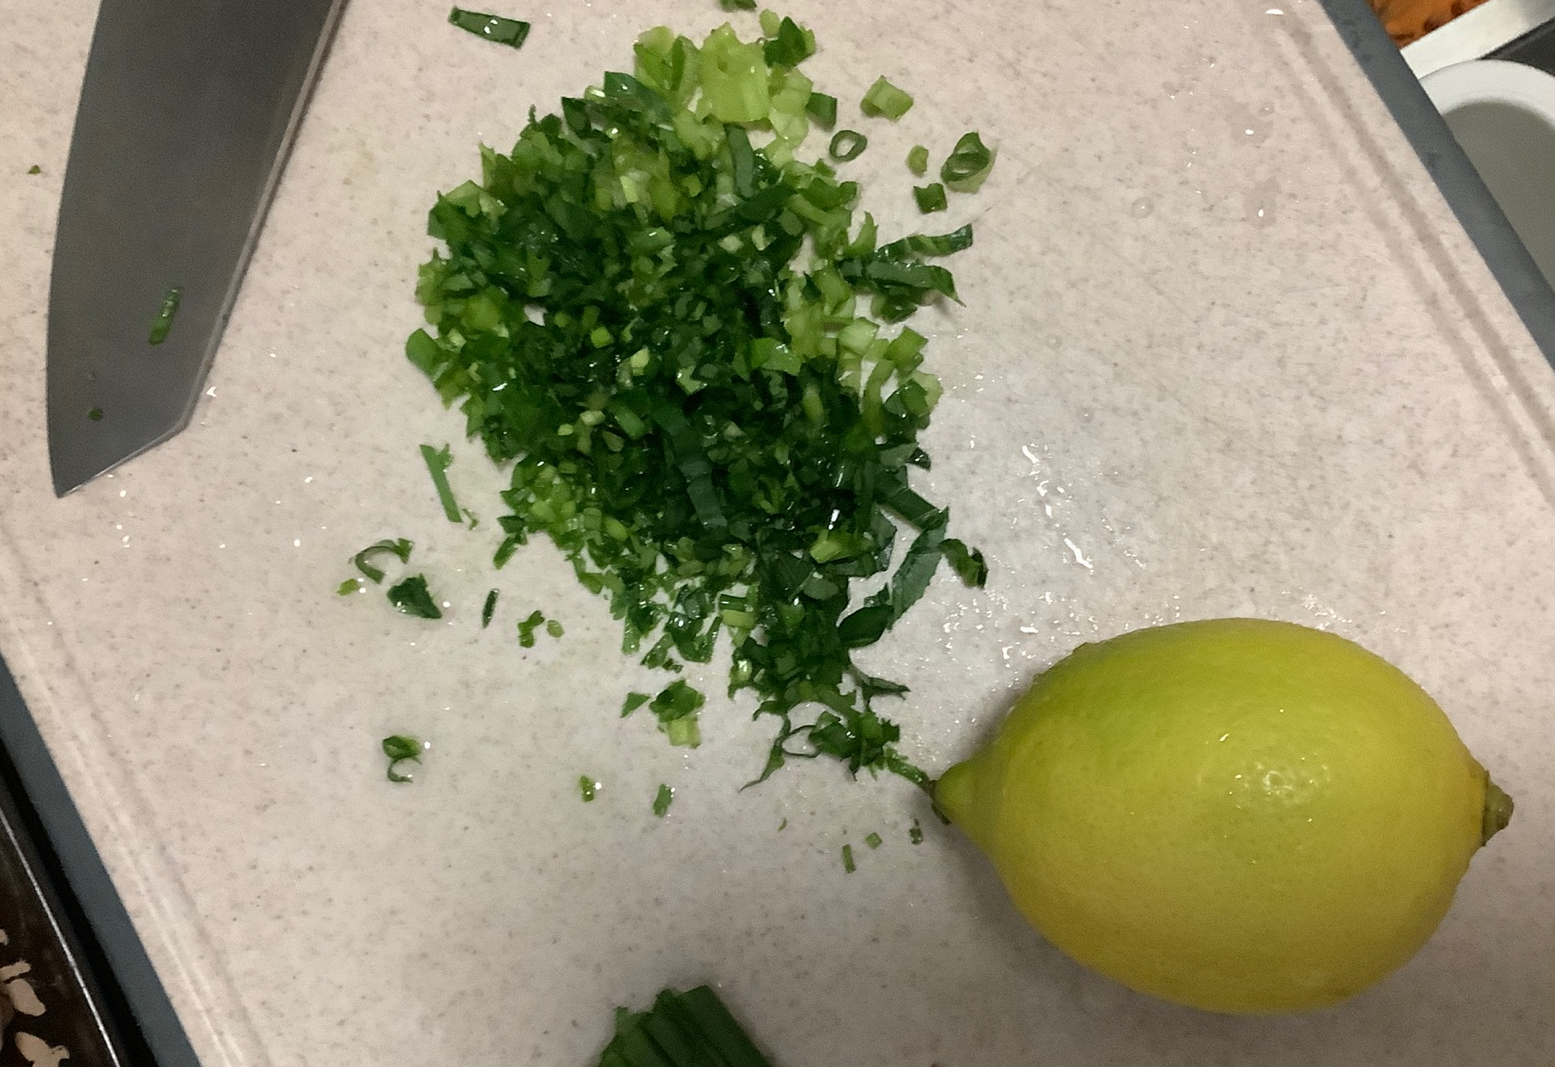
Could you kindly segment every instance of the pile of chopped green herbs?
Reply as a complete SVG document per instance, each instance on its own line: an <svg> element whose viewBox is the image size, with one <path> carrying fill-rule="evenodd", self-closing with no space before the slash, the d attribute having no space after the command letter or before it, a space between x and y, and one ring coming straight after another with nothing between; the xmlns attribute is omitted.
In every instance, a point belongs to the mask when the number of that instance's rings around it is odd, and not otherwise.
<svg viewBox="0 0 1555 1067"><path fill-rule="evenodd" d="M661 26L639 38L633 74L613 73L553 114L532 116L509 155L482 147L483 175L437 198L428 231L447 246L422 267L417 293L434 331L416 330L406 350L498 463L513 462L498 567L533 534L549 535L589 590L606 595L625 632L623 650L665 670L710 660L720 630L732 641L731 694L749 688L779 725L761 779L792 757L837 756L853 771L887 769L924 785L927 776L895 751L900 729L875 711L876 697L906 693L906 686L861 672L852 652L875 642L922 595L943 558L972 586L986 579L982 555L947 535L948 515L909 487L909 470L930 465L918 442L942 389L922 367L925 337L900 323L932 299L957 297L951 272L928 261L969 247L972 229L880 242L872 216L854 217L860 189L826 163L797 157L814 116L835 117L835 99L816 92L799 66L816 48L810 31L764 12L762 39L745 43L725 24L698 44ZM899 526L914 534L894 571L859 604L849 595L853 581L887 575ZM675 712L693 701L679 691L659 714L668 733L690 728Z"/></svg>

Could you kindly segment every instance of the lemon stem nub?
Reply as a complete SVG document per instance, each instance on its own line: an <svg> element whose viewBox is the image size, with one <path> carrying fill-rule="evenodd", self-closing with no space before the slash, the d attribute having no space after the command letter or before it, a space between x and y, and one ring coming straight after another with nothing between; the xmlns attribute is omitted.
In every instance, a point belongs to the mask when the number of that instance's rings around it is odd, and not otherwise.
<svg viewBox="0 0 1555 1067"><path fill-rule="evenodd" d="M1513 798L1487 777L1482 826L1482 846L1509 823L1514 811Z"/></svg>

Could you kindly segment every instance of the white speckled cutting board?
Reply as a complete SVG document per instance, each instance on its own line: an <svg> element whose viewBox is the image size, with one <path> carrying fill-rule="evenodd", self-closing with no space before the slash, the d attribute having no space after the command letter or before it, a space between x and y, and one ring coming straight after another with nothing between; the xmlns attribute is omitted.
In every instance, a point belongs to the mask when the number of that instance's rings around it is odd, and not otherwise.
<svg viewBox="0 0 1555 1067"><path fill-rule="evenodd" d="M446 26L447 0L352 0L192 427L169 443L61 501L49 490L44 431L44 315L53 223L94 6L0 1L0 578L0 642L200 1055L209 1067L589 1064L619 1003L641 1003L663 985L713 981L783 1066L1548 1064L1555 1061L1555 624L1555 380L1316 2L902 2L788 6L821 40L811 73L849 107L881 72L917 95L900 128L870 123L871 148L853 167L887 228L913 224L904 151L976 128L1001 149L993 179L935 223L977 219L977 246L952 262L967 306L923 315L946 392L928 440L937 464L921 482L993 566L985 592L942 578L868 661L914 687L899 713L909 754L934 770L973 750L1033 674L1083 640L1176 619L1250 613L1329 627L1389 656L1438 697L1473 750L1520 802L1516 821L1473 865L1444 927L1418 958L1374 991L1320 1015L1272 1020L1219 1018L1150 1001L1078 969L1022 925L982 861L901 781L851 781L833 764L800 765L743 794L768 734L743 703L711 698L698 751L671 749L645 718L617 719L622 693L653 681L618 652L619 630L544 544L491 572L499 479L402 355L430 196L477 172L477 142L508 148L527 115L627 64L634 35L658 21L701 32L723 19L713 0L498 6L536 24L521 53L486 44ZM406 536L450 611L440 625L395 616L380 597L334 597L352 551L383 536ZM454 488L486 522L472 532L443 521L416 449L455 439ZM421 733L436 745L414 786L389 786L376 745L394 731ZM518 649L512 619L538 605L567 625L565 638ZM488 586L502 587L499 623L482 632L478 608ZM648 811L660 781L677 789L668 819ZM579 801L580 774L604 783L594 804ZM845 876L838 850L851 841L860 866Z"/></svg>

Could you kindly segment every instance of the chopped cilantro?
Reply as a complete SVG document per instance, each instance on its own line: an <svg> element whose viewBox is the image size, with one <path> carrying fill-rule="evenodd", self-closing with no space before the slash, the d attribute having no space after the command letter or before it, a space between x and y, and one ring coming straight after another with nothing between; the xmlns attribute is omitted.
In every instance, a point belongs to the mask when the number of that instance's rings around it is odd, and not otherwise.
<svg viewBox="0 0 1555 1067"><path fill-rule="evenodd" d="M481 175L437 198L428 231L444 245L422 268L416 293L432 325L407 339L406 353L509 477L498 567L533 535L549 535L588 590L607 597L623 628L623 651L668 671L711 660L721 631L732 643L731 690L753 689L759 714L778 722L761 779L791 759L833 755L853 770L891 770L923 786L928 778L895 751L900 732L872 703L907 687L858 671L851 655L878 639L925 590L942 558L964 576L975 571L971 553L956 567L946 513L910 488L910 472L930 462L918 444L942 387L924 367L925 336L900 324L927 302L959 299L951 272L929 260L969 248L972 229L881 241L873 217L858 210L859 190L828 162L798 156L813 121L832 122L836 105L796 70L815 45L804 27L764 12L761 39L745 42L726 24L697 43L661 26L639 37L632 73L607 73L601 86L562 100L559 113L533 116L510 153L483 149ZM674 744L696 744L701 693L677 682L654 698L654 713ZM906 96L888 85L870 91L881 114L901 113ZM850 595L853 580L887 575L883 589L860 604ZM914 540L890 577L897 534ZM836 149L861 150L852 132Z"/></svg>
<svg viewBox="0 0 1555 1067"><path fill-rule="evenodd" d="M652 804L652 809L656 817L662 818L666 815L673 799L673 790L666 784L660 783Z"/></svg>
<svg viewBox="0 0 1555 1067"><path fill-rule="evenodd" d="M439 619L443 615L430 593L424 575L418 574L407 578L387 590L387 598L402 613L428 619Z"/></svg>
<svg viewBox="0 0 1555 1067"><path fill-rule="evenodd" d="M518 640L522 648L533 648L536 643L535 631L546 621L542 611L534 610L529 616L517 623Z"/></svg>
<svg viewBox="0 0 1555 1067"><path fill-rule="evenodd" d="M387 777L390 782L407 783L412 781L412 774L401 773L396 770L397 765L406 761L420 763L422 754L427 746L418 738L408 735L391 735L383 739L381 743L382 752L388 758Z"/></svg>
<svg viewBox="0 0 1555 1067"><path fill-rule="evenodd" d="M459 28L493 42L519 48L524 42L531 28L529 23L509 18L464 10L454 7L450 13L448 21Z"/></svg>
<svg viewBox="0 0 1555 1067"><path fill-rule="evenodd" d="M352 556L352 562L363 575L374 583L381 583L385 575L383 570L370 563L372 557L382 554L389 554L395 556L403 563L407 563L413 549L413 542L403 538L391 540L387 539L378 541Z"/></svg>
<svg viewBox="0 0 1555 1067"><path fill-rule="evenodd" d="M454 497L445 472L452 463L451 449L447 444L440 450L424 443L419 450L427 467L445 515L450 522L458 523L462 521L461 511Z"/></svg>

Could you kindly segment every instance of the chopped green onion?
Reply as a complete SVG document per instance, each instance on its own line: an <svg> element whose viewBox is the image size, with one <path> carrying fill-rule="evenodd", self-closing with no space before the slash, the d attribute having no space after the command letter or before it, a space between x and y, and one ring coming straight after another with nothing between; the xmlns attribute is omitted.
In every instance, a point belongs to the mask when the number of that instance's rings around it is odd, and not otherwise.
<svg viewBox="0 0 1555 1067"><path fill-rule="evenodd" d="M915 845L921 844L924 838L923 832L919 820L915 817L909 831L909 838L911 843Z"/></svg>
<svg viewBox="0 0 1555 1067"><path fill-rule="evenodd" d="M869 117L885 117L893 121L900 119L913 105L913 99L909 94L893 85L884 76L880 76L865 94L860 105L862 112Z"/></svg>
<svg viewBox="0 0 1555 1067"><path fill-rule="evenodd" d="M976 130L962 136L941 167L940 176L945 185L951 190L966 193L975 192L980 188L993 166L996 152L984 145Z"/></svg>
<svg viewBox="0 0 1555 1067"><path fill-rule="evenodd" d="M467 520L467 528L472 530L478 527L480 523L480 519L468 508L461 507L462 516Z"/></svg>
<svg viewBox="0 0 1555 1067"><path fill-rule="evenodd" d="M627 717L634 711L651 700L650 694L638 692L629 692L624 699L621 712L621 717Z"/></svg>
<svg viewBox="0 0 1555 1067"><path fill-rule="evenodd" d="M820 125L829 128L835 125L838 107L837 97L812 90L805 106L806 113L816 120Z"/></svg>
<svg viewBox="0 0 1555 1067"><path fill-rule="evenodd" d="M681 679L673 682L652 699L649 706L658 719L661 731L666 733L672 746L696 748L701 744L697 712L705 702L704 695Z"/></svg>
<svg viewBox="0 0 1555 1067"><path fill-rule="evenodd" d="M884 841L878 832L872 832L865 836L865 843L871 850L878 849Z"/></svg>
<svg viewBox="0 0 1555 1067"><path fill-rule="evenodd" d="M153 345L161 344L166 340L179 307L181 296L181 288L174 287L167 290L149 331L148 342Z"/></svg>
<svg viewBox="0 0 1555 1067"><path fill-rule="evenodd" d="M421 740L409 735L392 735L381 740L381 749L389 761L386 774L389 781L397 783L407 783L412 781L412 774L400 773L396 770L398 764L407 761L420 763L422 754L427 746Z"/></svg>
<svg viewBox="0 0 1555 1067"><path fill-rule="evenodd" d="M780 67L795 67L815 52L814 33L801 27L790 18L784 16L777 31L764 45L764 58L769 65Z"/></svg>
<svg viewBox="0 0 1555 1067"><path fill-rule="evenodd" d="M499 597L499 590L494 588L488 592L484 602L481 614L481 625L483 629L487 628L491 623Z"/></svg>
<svg viewBox="0 0 1555 1067"><path fill-rule="evenodd" d="M365 585L362 579L353 577L347 579L340 584L336 590L337 595L344 596L352 594L363 590Z"/></svg>
<svg viewBox="0 0 1555 1067"><path fill-rule="evenodd" d="M387 598L402 613L428 619L439 619L443 614L430 594L424 575L418 574L407 578L387 590Z"/></svg>
<svg viewBox="0 0 1555 1067"><path fill-rule="evenodd" d="M42 169L40 165L36 164L32 164L28 169L27 173L30 175L38 175L42 173Z"/></svg>
<svg viewBox="0 0 1555 1067"><path fill-rule="evenodd" d="M520 647L531 648L536 644L535 631L546 621L542 612L536 609L529 616L517 623L517 630Z"/></svg>
<svg viewBox="0 0 1555 1067"><path fill-rule="evenodd" d="M788 820L785 816L780 823L778 828L778 832L785 830L788 823Z"/></svg>
<svg viewBox="0 0 1555 1067"><path fill-rule="evenodd" d="M616 1033L599 1058L597 1067L773 1067L709 987L701 986L680 994L668 988L660 993L648 1011L638 1012L618 1008L615 1023Z"/></svg>
<svg viewBox="0 0 1555 1067"><path fill-rule="evenodd" d="M846 874L851 874L855 872L856 868L853 851L851 844L845 844L841 850L842 863Z"/></svg>
<svg viewBox="0 0 1555 1067"><path fill-rule="evenodd" d="M586 803L591 802L595 799L599 784L590 777L585 775L578 778L578 785L582 800Z"/></svg>
<svg viewBox="0 0 1555 1067"><path fill-rule="evenodd" d="M553 638L559 638L563 636L565 631L563 625L560 621L554 619L546 620L545 628L548 635Z"/></svg>
<svg viewBox="0 0 1555 1067"><path fill-rule="evenodd" d="M493 42L517 48L523 44L531 28L529 23L509 18L464 10L454 7L450 13L448 21L459 28Z"/></svg>
<svg viewBox="0 0 1555 1067"><path fill-rule="evenodd" d="M104 416L104 410L100 407L94 407L88 410L87 417L92 421L101 421Z"/></svg>
<svg viewBox="0 0 1555 1067"><path fill-rule="evenodd" d="M829 143L828 152L831 158L839 162L847 162L857 158L867 148L868 140L865 135L850 129L837 131Z"/></svg>
<svg viewBox="0 0 1555 1067"><path fill-rule="evenodd" d="M913 192L917 205L921 213L928 213L946 210L947 206L947 200L945 188L941 183L936 182L924 187L914 187Z"/></svg>
<svg viewBox="0 0 1555 1067"><path fill-rule="evenodd" d="M463 521L460 509L454 497L445 472L452 463L451 448L447 444L441 449L435 449L430 445L422 444L420 451L427 467L445 515L451 523L459 523Z"/></svg>
<svg viewBox="0 0 1555 1067"><path fill-rule="evenodd" d="M922 145L914 145L909 151L907 158L907 166L913 175L922 176L927 172L929 159L928 149Z"/></svg>
<svg viewBox="0 0 1555 1067"><path fill-rule="evenodd" d="M652 805L652 809L656 817L663 818L666 814L673 800L673 790L666 784L660 783Z"/></svg>
<svg viewBox="0 0 1555 1067"><path fill-rule="evenodd" d="M757 5L756 0L719 0L719 5L723 10L732 12L737 11L753 11L757 9Z"/></svg>
<svg viewBox="0 0 1555 1067"><path fill-rule="evenodd" d="M403 538L381 540L356 553L352 558L352 563L363 575L376 584L383 580L385 572L369 562L372 557L385 553L395 556L403 563L408 563L413 547L413 542Z"/></svg>

